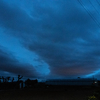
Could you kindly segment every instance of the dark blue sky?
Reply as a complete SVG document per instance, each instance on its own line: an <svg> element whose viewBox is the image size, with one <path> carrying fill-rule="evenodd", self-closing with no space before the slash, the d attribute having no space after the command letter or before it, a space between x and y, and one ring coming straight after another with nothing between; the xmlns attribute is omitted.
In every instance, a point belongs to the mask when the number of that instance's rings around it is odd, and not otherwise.
<svg viewBox="0 0 100 100"><path fill-rule="evenodd" d="M9 76L15 76L19 74L25 76L25 77L38 78L69 78L86 77L90 77L94 76L100 79L100 36L100 0L0 0L0 75Z"/></svg>

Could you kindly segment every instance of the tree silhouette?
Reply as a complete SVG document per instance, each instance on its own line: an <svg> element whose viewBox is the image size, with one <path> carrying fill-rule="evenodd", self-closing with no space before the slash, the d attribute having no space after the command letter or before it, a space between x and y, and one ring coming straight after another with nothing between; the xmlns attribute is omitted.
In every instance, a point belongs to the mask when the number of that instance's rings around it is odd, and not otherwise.
<svg viewBox="0 0 100 100"><path fill-rule="evenodd" d="M14 80L14 76L12 79L12 83Z"/></svg>
<svg viewBox="0 0 100 100"><path fill-rule="evenodd" d="M0 82L1 84L1 79L2 79L0 75Z"/></svg>
<svg viewBox="0 0 100 100"><path fill-rule="evenodd" d="M18 75L18 83L20 79L22 79L23 76Z"/></svg>
<svg viewBox="0 0 100 100"><path fill-rule="evenodd" d="M2 76L3 84L5 81L4 82L5 78Z"/></svg>
<svg viewBox="0 0 100 100"><path fill-rule="evenodd" d="M9 83L10 77L5 78L7 79L7 83L8 81Z"/></svg>

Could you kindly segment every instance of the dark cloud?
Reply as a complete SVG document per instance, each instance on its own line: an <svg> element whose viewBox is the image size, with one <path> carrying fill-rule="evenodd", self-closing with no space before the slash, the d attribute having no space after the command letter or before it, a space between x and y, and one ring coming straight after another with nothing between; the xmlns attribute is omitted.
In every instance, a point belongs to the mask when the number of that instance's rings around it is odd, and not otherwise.
<svg viewBox="0 0 100 100"><path fill-rule="evenodd" d="M83 10L79 4L79 6L77 5L71 4L71 6L65 7L61 6L61 10L60 8L58 15L57 12L55 15L52 11L53 14L49 13L49 10L48 12L51 16L44 18L46 19L46 21L44 20L43 26L43 30L38 36L39 40L36 42L30 43L28 44L26 43L29 49L29 50L34 51L41 56L43 60L47 62L50 66L51 74L61 75L66 76L84 75L89 73L93 73L93 71L99 69L98 56L97 57L94 53L95 51L96 53L99 48L94 44L98 43L97 41L93 41L93 40L95 37L93 32L95 32L98 34L96 29L97 29L95 22L91 18L84 9ZM70 4L71 2L67 3ZM81 9L78 8L80 7ZM65 10L68 9L67 11ZM88 71L87 69L88 67Z"/></svg>
<svg viewBox="0 0 100 100"><path fill-rule="evenodd" d="M30 14L27 13L22 9L18 6L11 6L1 0L0 3L0 15L1 27L4 27L8 31L14 35L16 34L17 35L22 39L21 42L29 51L34 52L44 61L49 65L49 68L51 72L50 75L67 76L80 76L92 73L100 68L99 65L99 57L100 55L99 50L100 52L99 44L100 40L99 39L100 35L99 34L99 28L96 22L99 20L97 15L90 4L84 5L86 1L84 2L83 3L84 7L88 8L88 13L82 6L78 1L72 1L74 0L69 1L61 0L54 1L54 0L49 1L43 0L45 1L40 1L34 0L34 2L29 6L33 6L30 12ZM15 60L14 61L10 58L8 58L4 56L3 60L4 59L8 61L8 65L10 65L9 61L10 62L14 62L10 64L12 65L19 66L18 68L26 68L23 73L29 73L26 71L28 71L33 67L30 65L19 65L19 62ZM91 6L89 9L87 6ZM6 68L3 69L7 69L7 66ZM95 22L94 20L95 17Z"/></svg>
<svg viewBox="0 0 100 100"><path fill-rule="evenodd" d="M0 20L1 24L0 22L1 27L7 28L5 29L10 31L11 34L13 32L14 35L17 35L19 32L19 34L22 33L22 34L25 33L29 33L34 32L34 30L35 24L34 26L35 21L31 18L30 18L28 14L26 14L26 12L22 9L15 5L15 6L8 5L8 3L3 1L4 0L1 0L0 3ZM17 31L17 34L16 33Z"/></svg>
<svg viewBox="0 0 100 100"><path fill-rule="evenodd" d="M13 55L6 50L3 49L3 51L0 46L0 71L3 72L1 71L5 72L3 71L10 73L14 75L19 75L19 74L24 76L31 77L37 77L38 75L38 74L32 65L27 63L22 63L16 59Z"/></svg>

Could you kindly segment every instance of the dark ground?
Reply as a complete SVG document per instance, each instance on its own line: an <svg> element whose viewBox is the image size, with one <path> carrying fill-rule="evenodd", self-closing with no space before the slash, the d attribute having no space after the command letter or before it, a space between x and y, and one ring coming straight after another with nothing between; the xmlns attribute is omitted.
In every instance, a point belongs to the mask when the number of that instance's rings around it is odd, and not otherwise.
<svg viewBox="0 0 100 100"><path fill-rule="evenodd" d="M87 100L87 97L92 95L96 94L97 98L100 94L100 88L93 88L87 87L83 88L79 88L75 87L77 88L73 88L59 89L30 89L14 90L4 90L0 91L0 100Z"/></svg>

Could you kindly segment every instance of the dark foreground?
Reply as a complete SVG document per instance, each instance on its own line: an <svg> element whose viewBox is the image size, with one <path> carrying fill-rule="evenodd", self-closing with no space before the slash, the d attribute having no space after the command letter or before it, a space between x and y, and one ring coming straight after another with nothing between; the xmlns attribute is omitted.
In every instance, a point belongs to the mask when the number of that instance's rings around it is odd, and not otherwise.
<svg viewBox="0 0 100 100"><path fill-rule="evenodd" d="M58 89L30 89L14 90L6 90L0 91L0 100L87 100L87 97L95 94L99 99L100 91L99 93L100 89L100 88L90 88L86 87L88 88L74 88Z"/></svg>

